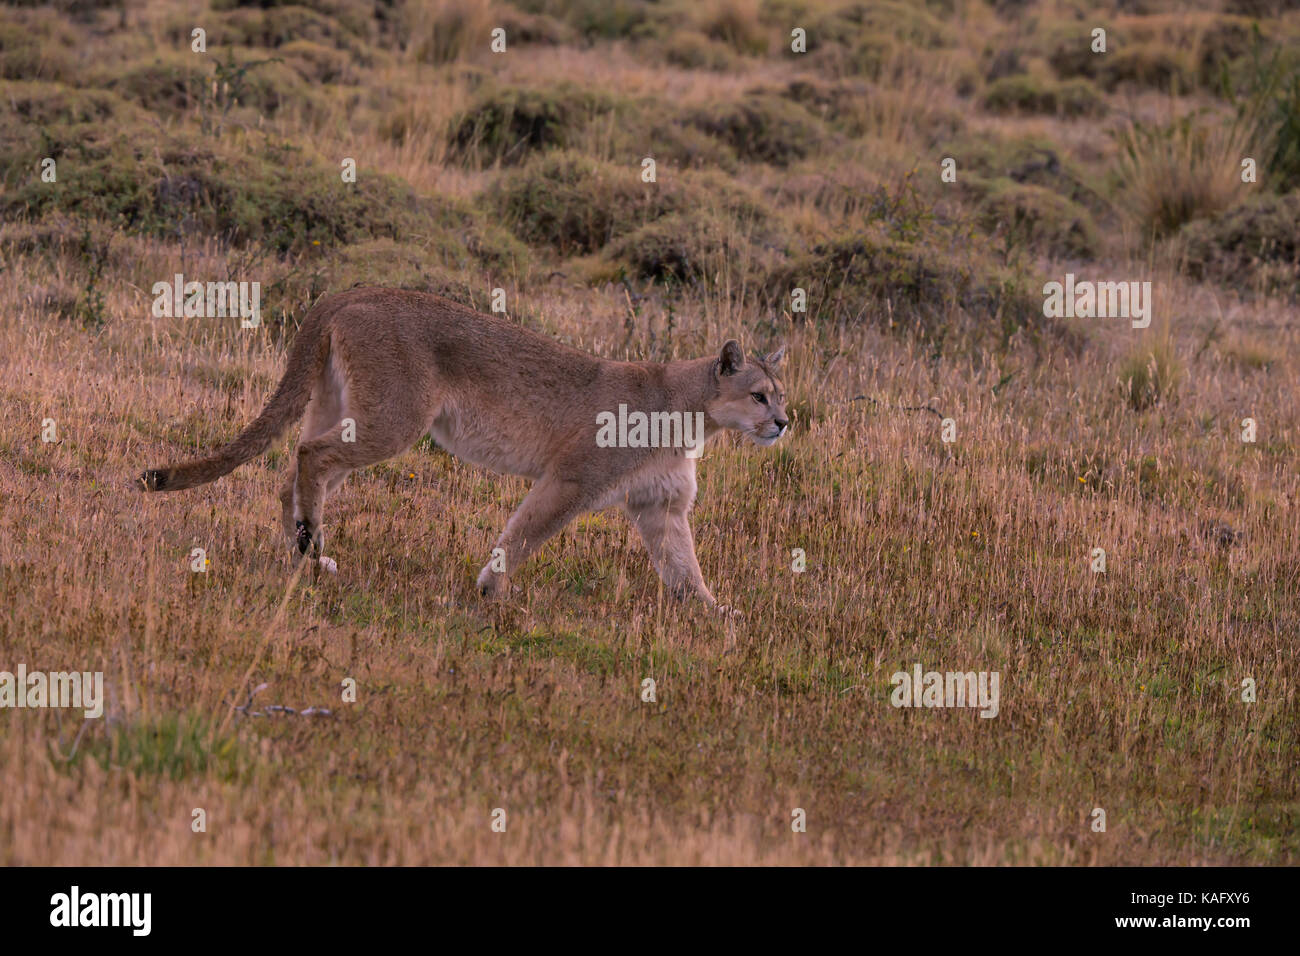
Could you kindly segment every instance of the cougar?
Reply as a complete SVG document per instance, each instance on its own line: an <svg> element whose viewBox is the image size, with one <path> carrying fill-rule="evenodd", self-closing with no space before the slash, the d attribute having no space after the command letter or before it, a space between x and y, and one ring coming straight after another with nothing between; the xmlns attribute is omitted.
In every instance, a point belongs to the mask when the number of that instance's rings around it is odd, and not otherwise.
<svg viewBox="0 0 1300 956"><path fill-rule="evenodd" d="M531 479L534 483L508 521L476 583L483 597L498 598L507 592L509 577L546 541L579 515L616 506L631 518L666 589L679 598L699 597L711 608L720 608L701 576L688 515L697 491L695 461L706 442L724 429L740 432L762 447L775 443L788 429L784 388L777 374L785 347L763 357L746 357L736 340L727 341L716 356L662 363L606 360L430 293L377 288L352 290L320 300L307 314L290 350L286 372L261 414L232 441L211 456L143 472L138 486L152 492L178 491L213 481L264 452L291 423L304 418L296 452L280 493L283 526L295 555L321 560L323 504L351 472L402 453L426 433L444 450L470 463Z"/></svg>

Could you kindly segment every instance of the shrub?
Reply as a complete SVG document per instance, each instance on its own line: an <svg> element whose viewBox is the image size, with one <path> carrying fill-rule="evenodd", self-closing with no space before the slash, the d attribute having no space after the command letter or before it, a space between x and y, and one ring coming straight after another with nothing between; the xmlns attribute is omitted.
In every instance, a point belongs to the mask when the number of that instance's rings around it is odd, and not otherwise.
<svg viewBox="0 0 1300 956"><path fill-rule="evenodd" d="M901 58L955 45L954 31L928 11L923 4L891 0L861 0L854 3L833 6L808 8L797 4L780 20L783 27L797 11L799 25L806 27L810 62L821 71L834 75L852 74L875 80L884 79L885 66Z"/></svg>
<svg viewBox="0 0 1300 956"><path fill-rule="evenodd" d="M176 113L189 109L196 103L202 87L205 71L200 68L201 61L192 55L168 52L114 67L104 72L100 82L103 87L111 90L149 110Z"/></svg>
<svg viewBox="0 0 1300 956"><path fill-rule="evenodd" d="M712 0L707 4L702 5L699 20L702 31L709 38L724 44L739 54L762 55L767 52L768 34L759 21L758 0Z"/></svg>
<svg viewBox="0 0 1300 956"><path fill-rule="evenodd" d="M735 151L729 146L696 126L685 124L671 115L656 115L657 111L652 109L645 114L644 124L636 127L629 126L616 136L611 146L616 158L626 163L639 165L649 147L659 166L676 165L686 168L717 168L732 173L737 169L738 163Z"/></svg>
<svg viewBox="0 0 1300 956"><path fill-rule="evenodd" d="M956 42L953 30L925 8L925 4L910 3L903 0L864 0L831 10L828 16L842 28L846 26L845 34L863 36L889 36L908 45L929 49L951 46Z"/></svg>
<svg viewBox="0 0 1300 956"><path fill-rule="evenodd" d="M312 84L356 82L355 73L352 69L353 59L347 52L307 40L294 40L280 48L280 55L286 64L306 82Z"/></svg>
<svg viewBox="0 0 1300 956"><path fill-rule="evenodd" d="M782 166L811 155L825 143L827 137L823 125L806 110L794 103L777 96L765 94L752 94L740 100L698 107L687 112L684 118L687 123L717 138L731 147L741 160L756 160Z"/></svg>
<svg viewBox="0 0 1300 956"><path fill-rule="evenodd" d="M511 44L557 45L572 42L576 39L573 31L567 24L552 16L544 14L528 14L509 6L496 10L494 17L505 30Z"/></svg>
<svg viewBox="0 0 1300 956"><path fill-rule="evenodd" d="M734 68L737 61L735 53L725 44L708 38L699 33L687 30L676 30L661 45L663 59L670 64L688 69L704 69L723 72Z"/></svg>
<svg viewBox="0 0 1300 956"><path fill-rule="evenodd" d="M78 44L78 36L53 10L10 11L0 9L0 79L70 81L75 75L76 48Z"/></svg>
<svg viewBox="0 0 1300 956"><path fill-rule="evenodd" d="M979 221L984 228L1001 231L1014 241L1022 242L1033 249L1044 248L1053 255L1089 258L1096 254L1098 243L1097 231L1091 215L1080 205L1052 190L1039 186L1015 183L1004 179L995 183L979 208Z"/></svg>
<svg viewBox="0 0 1300 956"><path fill-rule="evenodd" d="M488 87L481 92L472 106L452 121L449 138L450 156L461 163L487 165L497 162L509 165L523 162L532 153L551 148L560 148L576 145L576 133L587 121L592 114L613 109L616 104L610 97L566 85L548 89L535 89L523 87Z"/></svg>
<svg viewBox="0 0 1300 956"><path fill-rule="evenodd" d="M185 216L194 219L206 232L228 236L235 244L258 243L281 253L310 246L354 242L377 236L400 236L423 225L422 203L405 184L387 176L365 175L353 184L342 183L336 169L304 158L295 147L269 142L246 155L209 154L197 147L163 156L171 171L154 185L152 214L157 221L179 223Z"/></svg>
<svg viewBox="0 0 1300 956"><path fill-rule="evenodd" d="M599 163L577 154L561 151L536 158L526 166L504 175L485 192L484 203L522 239L533 245L551 247L561 255L594 253L609 243L673 213L715 211L732 222L761 227L768 225L768 210L753 195L726 178L707 173L654 184L641 183L638 167Z"/></svg>
<svg viewBox="0 0 1300 956"><path fill-rule="evenodd" d="M276 49L295 41L302 40L359 54L363 52L370 25L353 23L324 11L313 10L302 4L259 4L220 10L211 19L205 18L203 25L207 31L207 41L210 52L216 47L249 47ZM169 21L163 34L180 49L188 49L194 24L192 16L178 16Z"/></svg>
<svg viewBox="0 0 1300 956"><path fill-rule="evenodd" d="M425 247L426 253L450 268L461 270L486 270L497 275L518 275L527 271L531 258L528 248L505 227L465 200L439 197L420 199L418 211L423 220L417 240Z"/></svg>
<svg viewBox="0 0 1300 956"><path fill-rule="evenodd" d="M1214 86L1223 68L1246 52L1250 44L1251 24L1243 18L1208 12L1119 17L1107 26L1107 53L1098 55L1091 50L1091 27L1078 22L1048 29L1044 44L1052 52L1048 58L1057 75L1063 78L1080 76L1092 78L1107 91L1125 85L1186 92L1200 86Z"/></svg>
<svg viewBox="0 0 1300 956"><path fill-rule="evenodd" d="M1085 180L1082 172L1049 141L1033 137L1001 139L982 136L978 138L964 138L945 145L941 155L960 157L958 183L966 194L977 200L983 200L997 185L997 181L1004 179L1017 183L1042 187L1096 212L1102 211L1107 205Z"/></svg>
<svg viewBox="0 0 1300 956"><path fill-rule="evenodd" d="M16 108L0 117L0 176L13 186L0 195L0 214L38 218L55 211L111 223L131 233L164 236L200 231L239 245L258 244L280 253L382 237L426 236L449 257L453 249L463 261L466 249L477 262L502 266L527 254L502 228L483 223L471 207L421 197L392 176L361 175L356 183L342 183L336 166L302 154L299 149L252 136L231 142L221 137L156 149L150 127L139 109L106 91L66 91L43 84L3 83L0 94ZM59 186L54 190L30 174L47 154L58 162ZM32 124L44 129L44 141L29 136Z"/></svg>
<svg viewBox="0 0 1300 956"><path fill-rule="evenodd" d="M652 5L645 0L528 0L520 4L533 12L545 13L565 23L581 36L588 39L601 38L633 38L647 28Z"/></svg>
<svg viewBox="0 0 1300 956"><path fill-rule="evenodd" d="M706 279L719 273L729 265L736 266L736 246L727 243L727 223L715 217L693 214L678 213L645 226L614 244L610 251L612 259L625 265L633 277L661 282L674 280L685 283Z"/></svg>
<svg viewBox="0 0 1300 956"><path fill-rule="evenodd" d="M443 64L456 61L472 49L485 47L493 27L497 26L489 0L408 0L399 9L400 32L406 45L406 53L419 62L431 64Z"/></svg>
<svg viewBox="0 0 1300 956"><path fill-rule="evenodd" d="M1090 80L1075 78L1061 82L1039 80L1024 73L1000 78L991 83L983 94L982 101L984 108L996 113L1047 113L1072 117L1105 114L1106 104L1101 92Z"/></svg>
<svg viewBox="0 0 1300 956"><path fill-rule="evenodd" d="M1132 48L1122 49L1114 54L1113 60L1097 73L1096 79L1105 89L1112 90L1124 84L1167 91L1184 92L1195 88L1197 77L1195 63L1190 52L1157 45L1143 45Z"/></svg>
<svg viewBox="0 0 1300 956"><path fill-rule="evenodd" d="M204 119L214 126L234 108L245 107L262 114L273 115L286 103L315 105L317 96L296 72L278 57L264 57L245 51L228 51L223 55L201 60L188 53L158 54L117 67L103 69L96 75L99 84L152 111L177 114L198 108Z"/></svg>
<svg viewBox="0 0 1300 956"><path fill-rule="evenodd" d="M1240 90L1235 88L1234 82L1226 72L1222 79L1225 94L1236 103L1239 117L1258 126L1262 141L1268 145L1261 161L1262 168L1276 183L1294 183L1300 180L1300 56L1294 49L1276 50L1266 59L1256 27L1256 42L1249 57L1242 57L1243 65L1238 71Z"/></svg>
<svg viewBox="0 0 1300 956"><path fill-rule="evenodd" d="M113 129L137 132L147 128L145 112L113 93L101 90L74 90L52 84L28 82L0 82L0 96L9 108L0 112L0 181L7 187L0 194L0 207L13 216L27 211L36 216L45 208L60 208L111 220L124 213L131 219L134 210L150 203L148 184L143 181L152 175L138 160L143 159L146 167L153 164L130 149L126 135L113 135ZM55 159L59 185L57 190L35 180L32 173L46 156ZM140 137L141 150L146 139Z"/></svg>
<svg viewBox="0 0 1300 956"><path fill-rule="evenodd" d="M616 236L622 235L659 216L672 206L661 188L641 184L636 170L603 165L574 153L562 152L538 157L529 164L500 178L486 193L486 202L521 239L532 244L552 247L562 256L595 252Z"/></svg>
<svg viewBox="0 0 1300 956"><path fill-rule="evenodd" d="M335 251L321 267L324 288L335 291L361 286L383 286L435 293L471 307L482 308L487 305L485 292L481 283L471 286L446 267L430 262L427 249L415 243L403 243L387 237L340 248Z"/></svg>
<svg viewBox="0 0 1300 956"><path fill-rule="evenodd" d="M1300 232L1296 229L1300 219L1300 191L1285 195L1265 194L1254 196L1211 219L1205 219L1185 225L1180 234L1186 245L1185 269L1194 278L1226 283L1242 288L1253 287L1263 292L1278 292L1294 296L1300 293Z"/></svg>
<svg viewBox="0 0 1300 956"><path fill-rule="evenodd" d="M1012 279L964 254L954 233L943 242L938 231L924 240L901 237L878 221L858 233L826 241L769 274L766 291L773 308L789 301L790 290L797 287L807 290L809 320L858 323L871 311L883 311L887 304L896 325L915 327L924 334L938 333L955 316L963 314L978 320L995 319L1008 329L1021 327L1041 315L1041 305Z"/></svg>

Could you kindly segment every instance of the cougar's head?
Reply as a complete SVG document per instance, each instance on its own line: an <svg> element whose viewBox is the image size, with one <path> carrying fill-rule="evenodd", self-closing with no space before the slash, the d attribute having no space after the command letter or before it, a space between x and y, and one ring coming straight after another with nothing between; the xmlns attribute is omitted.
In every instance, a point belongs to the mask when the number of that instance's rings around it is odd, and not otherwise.
<svg viewBox="0 0 1300 956"><path fill-rule="evenodd" d="M736 340L730 340L724 346L716 363L717 394L707 407L708 415L722 428L739 431L761 446L769 446L784 434L789 425L786 411L784 387L776 373L785 351L783 346L767 356L747 359Z"/></svg>

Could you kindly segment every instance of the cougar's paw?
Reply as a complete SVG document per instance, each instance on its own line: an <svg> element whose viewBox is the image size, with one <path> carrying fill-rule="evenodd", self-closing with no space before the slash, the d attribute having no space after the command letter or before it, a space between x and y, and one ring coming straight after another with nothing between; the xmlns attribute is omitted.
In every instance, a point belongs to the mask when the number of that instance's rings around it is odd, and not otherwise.
<svg viewBox="0 0 1300 956"><path fill-rule="evenodd" d="M338 574L338 566L334 559L322 555L318 562L321 569L331 574Z"/></svg>
<svg viewBox="0 0 1300 956"><path fill-rule="evenodd" d="M494 571L490 565L483 568L477 579L477 586L480 596L487 600L499 600L508 593L508 576L503 572Z"/></svg>
<svg viewBox="0 0 1300 956"><path fill-rule="evenodd" d="M713 607L714 612L721 616L726 620L738 623L744 620L744 616L742 612L737 609L725 604L718 604Z"/></svg>
<svg viewBox="0 0 1300 956"><path fill-rule="evenodd" d="M310 550L313 559L319 558L324 537L318 529L313 529L308 522L299 519L296 523L295 545L299 555L307 555Z"/></svg>
<svg viewBox="0 0 1300 956"><path fill-rule="evenodd" d="M166 469L150 469L145 471L135 479L134 484L138 491L161 491L166 487L168 475Z"/></svg>

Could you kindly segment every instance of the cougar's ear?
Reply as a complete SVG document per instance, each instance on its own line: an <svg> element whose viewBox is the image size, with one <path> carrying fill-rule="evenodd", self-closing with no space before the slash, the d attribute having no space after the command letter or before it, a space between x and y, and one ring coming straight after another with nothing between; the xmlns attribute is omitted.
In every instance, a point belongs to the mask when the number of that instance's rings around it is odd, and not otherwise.
<svg viewBox="0 0 1300 956"><path fill-rule="evenodd" d="M723 375L730 375L735 373L743 367L745 362L743 351L737 341L733 339L725 343L720 354L719 365L719 372Z"/></svg>
<svg viewBox="0 0 1300 956"><path fill-rule="evenodd" d="M780 365L786 350L784 343L775 351L766 356L763 361L767 365L774 368Z"/></svg>

